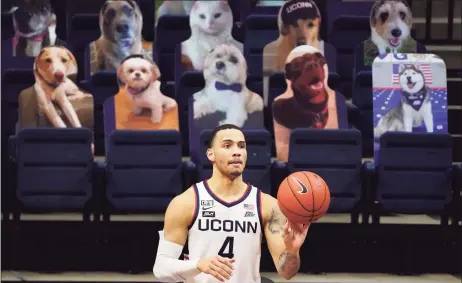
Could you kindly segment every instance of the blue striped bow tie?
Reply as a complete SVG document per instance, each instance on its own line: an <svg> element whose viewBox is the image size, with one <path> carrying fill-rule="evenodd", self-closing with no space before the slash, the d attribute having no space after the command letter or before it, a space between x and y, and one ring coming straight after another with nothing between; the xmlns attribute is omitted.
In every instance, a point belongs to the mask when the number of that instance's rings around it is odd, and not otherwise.
<svg viewBox="0 0 462 283"><path fill-rule="evenodd" d="M242 91L242 84L237 83L231 84L230 85L222 83L217 81L215 84L215 88L220 91L224 90L228 90L233 91L239 93Z"/></svg>

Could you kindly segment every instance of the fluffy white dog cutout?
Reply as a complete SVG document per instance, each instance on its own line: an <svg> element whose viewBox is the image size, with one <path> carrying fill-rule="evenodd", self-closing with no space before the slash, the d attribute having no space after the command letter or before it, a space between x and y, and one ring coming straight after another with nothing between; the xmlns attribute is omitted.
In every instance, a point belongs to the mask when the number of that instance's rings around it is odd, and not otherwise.
<svg viewBox="0 0 462 283"><path fill-rule="evenodd" d="M182 59L182 64L186 70L203 71L205 59L209 52L221 44L231 44L239 48L240 51L243 52L243 44L237 41L232 37L233 17L232 11L226 0L221 0L217 1L195 1L190 13L191 38L181 43Z"/></svg>
<svg viewBox="0 0 462 283"><path fill-rule="evenodd" d="M137 54L126 57L118 68L118 78L124 85L123 87L133 106L133 111L135 115L141 115L143 109L151 109L151 119L153 123L160 123L164 113L178 106L175 100L162 94L160 91L160 83L158 80L161 74L156 64L145 59L142 55Z"/></svg>
<svg viewBox="0 0 462 283"><path fill-rule="evenodd" d="M246 59L236 46L223 44L219 46L215 49L206 57L204 69L205 88L193 95L193 100L194 121L208 115L217 112L221 112L225 113L225 119L219 121L218 125L227 124L233 124L239 127L243 127L247 120L249 114L263 110L264 104L261 96L251 91L246 87L247 71Z"/></svg>

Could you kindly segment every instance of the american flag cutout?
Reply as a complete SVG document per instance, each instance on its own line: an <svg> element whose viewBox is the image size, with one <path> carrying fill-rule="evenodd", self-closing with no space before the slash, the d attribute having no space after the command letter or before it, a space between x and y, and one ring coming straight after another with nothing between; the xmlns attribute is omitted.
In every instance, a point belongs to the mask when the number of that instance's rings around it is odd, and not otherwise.
<svg viewBox="0 0 462 283"><path fill-rule="evenodd" d="M423 73L425 78L425 84L429 85L432 84L432 75L431 64L427 63L425 64L420 64L420 69ZM392 83L394 85L399 85L399 72L400 64L393 64ZM410 64L408 65L413 65L411 64Z"/></svg>
<svg viewBox="0 0 462 283"><path fill-rule="evenodd" d="M249 210L253 210L254 209L254 205L252 204L244 204L244 208Z"/></svg>

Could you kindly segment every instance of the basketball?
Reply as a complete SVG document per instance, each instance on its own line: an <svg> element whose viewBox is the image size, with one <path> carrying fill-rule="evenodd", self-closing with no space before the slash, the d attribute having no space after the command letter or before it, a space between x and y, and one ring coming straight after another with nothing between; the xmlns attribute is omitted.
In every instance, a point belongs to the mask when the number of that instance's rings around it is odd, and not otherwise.
<svg viewBox="0 0 462 283"><path fill-rule="evenodd" d="M314 173L306 171L300 171L292 174L285 178L279 187L277 195L278 204L282 213L283 213L290 222L304 224L308 224L316 221L326 213L330 204L330 191L325 181L318 175Z"/></svg>

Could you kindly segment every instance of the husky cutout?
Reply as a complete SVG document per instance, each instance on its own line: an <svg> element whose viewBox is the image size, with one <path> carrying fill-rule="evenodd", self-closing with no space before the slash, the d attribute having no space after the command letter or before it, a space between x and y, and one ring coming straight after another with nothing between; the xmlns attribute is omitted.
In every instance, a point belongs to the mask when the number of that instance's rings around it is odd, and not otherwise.
<svg viewBox="0 0 462 283"><path fill-rule="evenodd" d="M383 133L390 131L399 131L412 132L414 127L420 127L424 123L427 132L430 133L434 131L434 121L432 111L432 105L430 99L430 91L425 81L425 77L418 64L408 65L401 64L399 71L399 85L400 83L402 97L398 106L388 111L379 121L374 131L374 135L377 140Z"/></svg>

